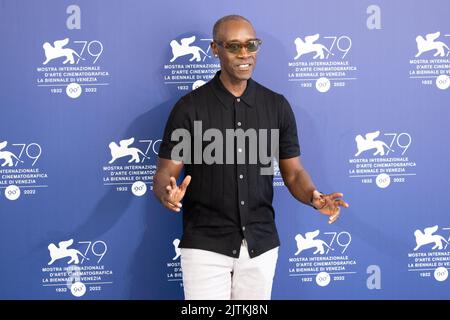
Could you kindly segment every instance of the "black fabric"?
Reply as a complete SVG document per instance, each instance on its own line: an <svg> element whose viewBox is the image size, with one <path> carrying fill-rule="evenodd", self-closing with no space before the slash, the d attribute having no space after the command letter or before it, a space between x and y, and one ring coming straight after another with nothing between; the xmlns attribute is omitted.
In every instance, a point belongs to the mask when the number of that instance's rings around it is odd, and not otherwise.
<svg viewBox="0 0 450 320"><path fill-rule="evenodd" d="M261 168L269 166L260 163L248 164L250 146L246 140L245 148L235 144L234 153L234 164L226 164L226 150L223 151L223 164L194 164L194 121L201 121L203 135L207 129L216 128L222 132L225 145L226 129L268 129L267 134L270 138L270 129L279 129L279 159L286 159L299 156L300 154L295 117L287 100L282 96L249 79L246 90L240 98L234 97L221 83L219 71L211 81L181 98L174 107L168 119L159 152L159 157L172 160L171 151L178 141L171 141L172 132L176 129L183 128L190 132L192 137L191 164L184 163L185 175L191 175L192 179L183 201L183 234L179 247L203 249L223 254L232 257L238 257L243 237L247 242L250 256L254 257L280 245L275 223L275 213L272 206L273 194L273 175L261 175ZM245 164L236 163L239 146L246 158ZM203 141L202 148L206 147L211 141Z"/></svg>

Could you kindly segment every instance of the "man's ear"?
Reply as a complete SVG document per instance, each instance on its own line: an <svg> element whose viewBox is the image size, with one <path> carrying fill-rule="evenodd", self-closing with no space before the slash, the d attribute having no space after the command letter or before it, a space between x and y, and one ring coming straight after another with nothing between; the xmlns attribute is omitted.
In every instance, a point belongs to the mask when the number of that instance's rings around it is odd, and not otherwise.
<svg viewBox="0 0 450 320"><path fill-rule="evenodd" d="M210 45L214 56L217 57L218 55L218 51L217 44L215 42L211 42Z"/></svg>

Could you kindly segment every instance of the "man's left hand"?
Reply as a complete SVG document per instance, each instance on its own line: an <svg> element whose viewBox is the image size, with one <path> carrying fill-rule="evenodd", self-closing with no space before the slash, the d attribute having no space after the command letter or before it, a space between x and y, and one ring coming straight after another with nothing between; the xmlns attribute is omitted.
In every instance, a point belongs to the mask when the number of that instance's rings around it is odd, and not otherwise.
<svg viewBox="0 0 450 320"><path fill-rule="evenodd" d="M333 193L328 195L320 193L319 191L315 190L313 193L311 204L319 211L323 214L329 216L328 224L330 224L335 222L338 218L340 214L341 207L349 208L349 204L342 200L343 194L338 192Z"/></svg>

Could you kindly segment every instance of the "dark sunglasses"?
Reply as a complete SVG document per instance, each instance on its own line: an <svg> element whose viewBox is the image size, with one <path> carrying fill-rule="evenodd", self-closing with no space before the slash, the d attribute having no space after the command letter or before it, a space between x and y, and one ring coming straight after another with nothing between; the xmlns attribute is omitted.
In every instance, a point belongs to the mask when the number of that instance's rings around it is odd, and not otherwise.
<svg viewBox="0 0 450 320"><path fill-rule="evenodd" d="M250 53L254 53L258 51L262 43L263 42L259 39L253 39L243 43L237 41L225 42L214 41L216 44L222 47L229 52L233 54L236 54L240 52L242 48L246 48L246 50Z"/></svg>

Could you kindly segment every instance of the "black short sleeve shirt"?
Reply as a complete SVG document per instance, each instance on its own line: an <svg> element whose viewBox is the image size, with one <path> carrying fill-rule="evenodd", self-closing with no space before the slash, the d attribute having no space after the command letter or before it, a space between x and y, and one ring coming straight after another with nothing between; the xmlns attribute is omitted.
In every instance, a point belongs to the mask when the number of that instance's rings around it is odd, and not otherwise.
<svg viewBox="0 0 450 320"><path fill-rule="evenodd" d="M239 128L244 132L256 132L258 152L265 151L264 155L269 156L271 151L260 147L260 138L265 136L270 145L275 136L271 136L271 130L278 130L279 159L286 159L299 156L300 154L295 117L287 100L282 96L249 79L245 91L241 97L234 97L221 83L219 71L211 81L181 98L174 107L167 122L159 152L159 157L167 159L178 159L171 153L181 140L172 140L172 133L177 129L183 129L191 135L189 160L184 163L185 175L191 175L192 179L183 201L183 234L179 247L203 249L223 254L232 257L239 257L241 241L246 238L250 257L255 257L280 245L275 223L275 212L272 206L273 194L273 175L261 174L261 170L271 165L259 160L255 163L250 160L256 149L253 140L227 139L227 132L237 132ZM207 163L198 159L200 149L204 151L213 142L223 146L221 161ZM222 133L223 142L207 135L208 129L214 129L216 133ZM216 156L220 154L217 150L211 154Z"/></svg>

